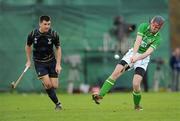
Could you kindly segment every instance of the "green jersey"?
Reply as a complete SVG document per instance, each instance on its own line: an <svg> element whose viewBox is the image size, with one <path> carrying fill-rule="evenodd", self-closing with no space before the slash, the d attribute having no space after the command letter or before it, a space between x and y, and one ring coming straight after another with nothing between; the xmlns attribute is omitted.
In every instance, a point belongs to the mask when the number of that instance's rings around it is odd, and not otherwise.
<svg viewBox="0 0 180 121"><path fill-rule="evenodd" d="M154 34L150 32L150 25L147 23L143 23L138 27L138 31L137 34L141 36L142 36L142 41L138 51L138 53L144 53L149 47L153 47L151 48L155 49L159 46L161 38L159 32L158 32Z"/></svg>

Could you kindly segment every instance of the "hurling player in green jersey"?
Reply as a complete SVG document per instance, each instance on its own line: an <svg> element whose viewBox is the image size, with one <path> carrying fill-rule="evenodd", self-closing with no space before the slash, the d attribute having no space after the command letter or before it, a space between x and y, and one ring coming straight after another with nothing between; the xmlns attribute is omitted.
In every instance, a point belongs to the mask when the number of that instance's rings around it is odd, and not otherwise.
<svg viewBox="0 0 180 121"><path fill-rule="evenodd" d="M136 110L140 110L144 109L140 106L141 95L140 91L141 91L140 85L147 68L150 58L150 56L153 52L159 46L161 39L159 32L164 23L164 18L160 16L154 16L150 22L151 23L143 23L139 25L137 35L133 48L129 49L129 50L123 57L117 65L115 69L111 75L105 81L99 92L94 92L92 96L92 97L96 104L100 104L100 101L111 88L114 84L118 77L120 77L124 70L129 70L127 69L133 68L135 72L134 75L132 83L133 83L133 92L132 92L134 104L134 109Z"/></svg>

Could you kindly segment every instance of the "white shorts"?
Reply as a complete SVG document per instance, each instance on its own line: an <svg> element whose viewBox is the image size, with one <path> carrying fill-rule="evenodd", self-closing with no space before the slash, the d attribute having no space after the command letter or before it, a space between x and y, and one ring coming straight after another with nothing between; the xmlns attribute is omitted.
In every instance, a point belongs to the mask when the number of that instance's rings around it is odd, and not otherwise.
<svg viewBox="0 0 180 121"><path fill-rule="evenodd" d="M137 67L141 67L142 68L146 71L148 64L150 60L150 56L148 56L145 58L141 60L136 61L133 65L131 64L130 59L132 57L133 53L133 49L132 48L130 49L129 50L123 57L122 60L123 60L128 63L128 66L129 64L131 68L129 70L133 69L132 68L136 69ZM142 54L138 53L136 55L138 56Z"/></svg>

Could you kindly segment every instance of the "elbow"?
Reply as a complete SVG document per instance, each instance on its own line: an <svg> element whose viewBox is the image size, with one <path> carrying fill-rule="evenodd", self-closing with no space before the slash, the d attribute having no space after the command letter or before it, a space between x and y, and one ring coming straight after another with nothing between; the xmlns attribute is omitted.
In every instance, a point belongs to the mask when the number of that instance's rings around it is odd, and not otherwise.
<svg viewBox="0 0 180 121"><path fill-rule="evenodd" d="M25 49L30 48L30 46L26 45L25 44Z"/></svg>
<svg viewBox="0 0 180 121"><path fill-rule="evenodd" d="M145 55L146 58L148 56L151 55L151 52L147 52Z"/></svg>
<svg viewBox="0 0 180 121"><path fill-rule="evenodd" d="M155 48L150 48L146 51L147 55L151 55L153 53L154 49Z"/></svg>
<svg viewBox="0 0 180 121"><path fill-rule="evenodd" d="M25 48L26 51L31 51L31 46L26 45Z"/></svg>
<svg viewBox="0 0 180 121"><path fill-rule="evenodd" d="M59 46L58 45L57 50L61 50L61 47Z"/></svg>
<svg viewBox="0 0 180 121"><path fill-rule="evenodd" d="M57 52L61 53L61 49L62 48L58 47L56 49Z"/></svg>
<svg viewBox="0 0 180 121"><path fill-rule="evenodd" d="M148 56L153 52L148 52L147 55Z"/></svg>
<svg viewBox="0 0 180 121"><path fill-rule="evenodd" d="M27 52L27 46L26 44L25 49Z"/></svg>

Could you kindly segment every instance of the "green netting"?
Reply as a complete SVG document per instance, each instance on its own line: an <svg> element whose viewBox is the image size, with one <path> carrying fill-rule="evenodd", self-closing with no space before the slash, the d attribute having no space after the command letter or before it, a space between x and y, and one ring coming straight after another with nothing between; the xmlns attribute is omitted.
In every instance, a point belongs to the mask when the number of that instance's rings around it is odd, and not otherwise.
<svg viewBox="0 0 180 121"><path fill-rule="evenodd" d="M91 85L95 85L99 84L98 80L102 81L104 79L110 74L116 65L117 61L113 59L113 52L104 53L97 51L103 48L103 35L108 32L113 25L113 20L115 16L122 15L127 22L139 25L141 22L148 21L153 16L159 14L166 18L167 21L162 31L163 39L161 46L152 57L161 57L167 61L169 57L169 33L168 10L168 0L154 0L150 1L146 0L139 0L139 3L135 0L116 0L112 1L106 0L93 0L89 1L79 0L42 0L42 3L36 4L37 0L30 0L26 1L22 0L0 0L0 25L1 23L0 32L0 61L1 65L0 68L1 72L0 79L0 90L10 90L9 86L10 82L17 79L24 67L26 61L24 49L27 35L33 28L38 26L38 15L47 14L52 17L52 27L59 32L62 45L63 57L73 54L80 54L82 61L81 66L82 70L80 73L81 82L76 82L78 83L85 82ZM18 90L23 91L38 91L42 90L41 82L36 79L36 74L33 66L26 74L18 87ZM63 70L60 76L61 89L65 90L67 86L67 81L69 65L63 61L62 66L63 66ZM128 76L134 74L130 72L124 75L116 85L118 87L131 88L131 81L132 77ZM150 64L149 84L152 84L152 77L155 66L156 65ZM83 70L85 67L85 58L86 56L86 72ZM131 37L135 37L135 33L132 33ZM88 47L92 51L85 51Z"/></svg>

